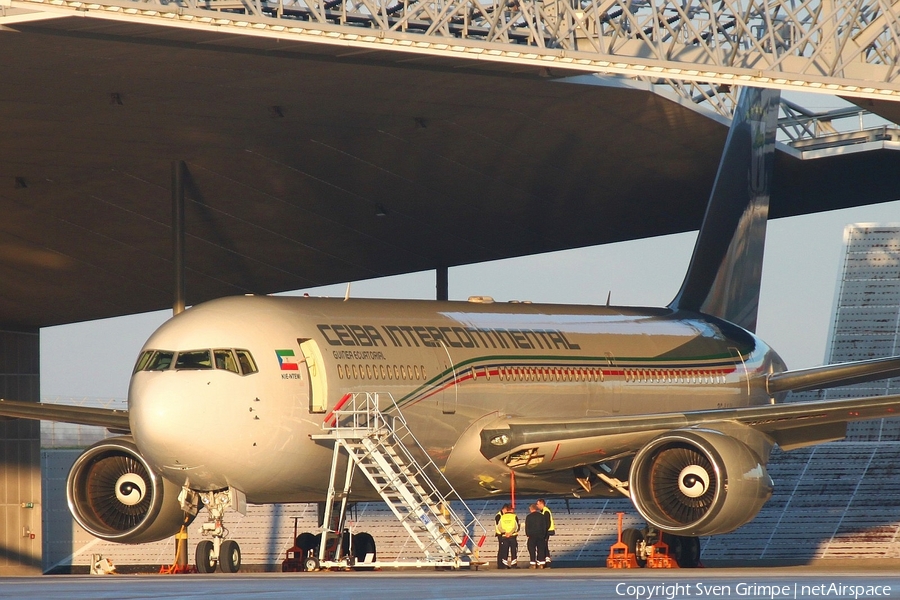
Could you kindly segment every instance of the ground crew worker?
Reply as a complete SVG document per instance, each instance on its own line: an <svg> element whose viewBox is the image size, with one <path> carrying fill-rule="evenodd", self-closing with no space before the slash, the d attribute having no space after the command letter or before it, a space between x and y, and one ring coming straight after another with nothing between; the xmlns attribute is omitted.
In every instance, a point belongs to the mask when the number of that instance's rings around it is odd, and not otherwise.
<svg viewBox="0 0 900 600"><path fill-rule="evenodd" d="M546 546L547 532L547 522L543 513L539 512L536 504L529 505L529 514L525 520L525 532L528 539L527 544L530 562L530 568L534 569L538 568L545 569L545 559L544 550Z"/></svg>
<svg viewBox="0 0 900 600"><path fill-rule="evenodd" d="M499 568L517 568L517 556L518 546L517 537L520 526L518 518L511 506L507 505L503 510L497 525L498 532L500 535L500 544L498 558Z"/></svg>
<svg viewBox="0 0 900 600"><path fill-rule="evenodd" d="M499 526L500 519L504 513L511 506L508 504L503 504L495 517L495 533L498 543L498 548L503 545L501 539L503 536ZM501 561L501 556L498 549L497 564L498 568L503 568Z"/></svg>
<svg viewBox="0 0 900 600"><path fill-rule="evenodd" d="M536 505L538 509L545 517L547 524L547 537L545 538L544 553L543 551L547 567L549 567L551 560L549 549L549 537L555 535L555 524L551 510L547 507L545 499L541 498L536 501Z"/></svg>

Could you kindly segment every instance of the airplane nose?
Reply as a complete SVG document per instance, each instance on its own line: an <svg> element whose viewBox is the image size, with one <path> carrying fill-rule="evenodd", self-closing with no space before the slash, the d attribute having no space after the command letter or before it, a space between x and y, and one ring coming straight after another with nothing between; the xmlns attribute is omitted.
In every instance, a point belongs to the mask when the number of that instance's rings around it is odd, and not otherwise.
<svg viewBox="0 0 900 600"><path fill-rule="evenodd" d="M134 376L129 387L129 418L132 434L141 453L150 463L158 468L171 467L191 468L201 464L202 457L198 456L197 424L202 417L199 399L192 389L198 385L208 388L208 381L199 381L196 373L182 373L171 371L157 372L138 372Z"/></svg>

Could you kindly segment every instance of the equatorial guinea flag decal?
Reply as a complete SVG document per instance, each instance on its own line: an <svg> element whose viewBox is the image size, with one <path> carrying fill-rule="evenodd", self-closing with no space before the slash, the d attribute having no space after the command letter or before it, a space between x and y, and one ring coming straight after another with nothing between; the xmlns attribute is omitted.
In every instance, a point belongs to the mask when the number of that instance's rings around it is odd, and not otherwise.
<svg viewBox="0 0 900 600"><path fill-rule="evenodd" d="M294 351L289 349L282 350L275 350L280 366L281 371L295 371L300 369L296 361Z"/></svg>

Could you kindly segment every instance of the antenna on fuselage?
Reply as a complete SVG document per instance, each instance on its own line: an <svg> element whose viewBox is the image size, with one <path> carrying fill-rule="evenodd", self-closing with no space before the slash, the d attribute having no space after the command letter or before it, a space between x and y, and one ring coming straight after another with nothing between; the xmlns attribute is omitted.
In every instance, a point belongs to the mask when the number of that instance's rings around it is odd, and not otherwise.
<svg viewBox="0 0 900 600"><path fill-rule="evenodd" d="M349 300L350 296L351 284L351 282L348 282L344 298L344 302L345 301Z"/></svg>
<svg viewBox="0 0 900 600"><path fill-rule="evenodd" d="M606 306L608 307L610 306L611 298L611 289L608 293L607 299L606 302Z"/></svg>

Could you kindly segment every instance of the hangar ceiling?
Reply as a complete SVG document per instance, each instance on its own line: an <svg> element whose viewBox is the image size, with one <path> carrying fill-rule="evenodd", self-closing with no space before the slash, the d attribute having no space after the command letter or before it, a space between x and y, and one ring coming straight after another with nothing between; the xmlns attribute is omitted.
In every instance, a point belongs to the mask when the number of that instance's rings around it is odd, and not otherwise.
<svg viewBox="0 0 900 600"><path fill-rule="evenodd" d="M349 49L69 17L2 28L0 47L0 153L0 323L13 328L30 328L167 308L172 305L171 174L173 160L186 162L187 302L191 304L228 294L267 293L691 230L699 226L726 133L726 126L658 95L642 90L558 82L568 73L525 67ZM780 217L900 198L900 153L885 150L804 161L779 153L770 215Z"/></svg>

